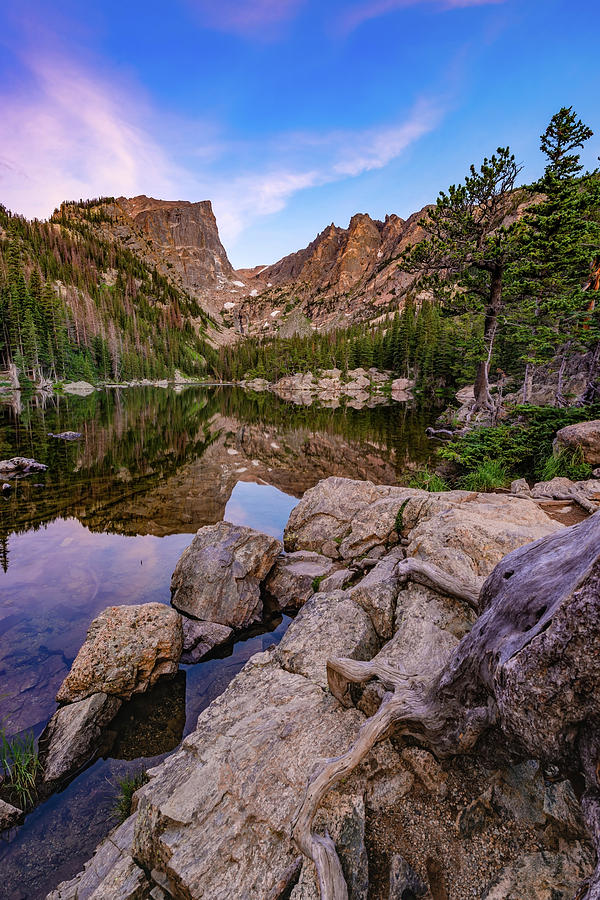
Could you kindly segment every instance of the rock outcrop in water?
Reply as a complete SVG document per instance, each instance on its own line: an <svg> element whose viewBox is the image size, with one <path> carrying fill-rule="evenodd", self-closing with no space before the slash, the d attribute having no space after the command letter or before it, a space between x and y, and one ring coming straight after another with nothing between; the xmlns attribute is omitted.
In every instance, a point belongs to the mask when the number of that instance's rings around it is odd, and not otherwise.
<svg viewBox="0 0 600 900"><path fill-rule="evenodd" d="M86 639L57 694L57 702L72 703L100 692L128 700L133 694L143 692L156 683L161 676L177 673L183 642L181 619L177 613L159 602L138 605L110 607L102 612L91 624Z"/></svg>
<svg viewBox="0 0 600 900"><path fill-rule="evenodd" d="M174 607L184 614L198 620L216 623L231 628L242 629L263 621L263 607L260 586L282 549L280 542L251 528L222 522L199 529L189 547L184 551L177 564L171 580L171 601Z"/></svg>
<svg viewBox="0 0 600 900"><path fill-rule="evenodd" d="M218 699L200 715L196 729L170 758L150 773L150 782L137 792L135 814L102 846L83 874L50 895L54 900L93 895L132 900L153 889L153 896L220 899L233 897L315 899L319 896L313 863L300 856L291 834L309 782L324 761L345 752L382 701L384 687L377 681L351 687L337 681L333 693L328 690L327 659L344 656L359 666L369 660L379 671L407 669L413 679L432 679L444 668L477 618L472 606L423 579L422 583L404 575L406 562L443 566L457 580L479 586L509 551L536 553L517 549L537 538L560 539L568 533L527 498L459 492L442 494L387 488L380 497L372 486L333 478L307 495L291 524L296 542L313 546L328 541L334 528L349 549L378 537L383 555L366 577L344 591L318 592L308 600L278 647L255 656ZM576 812L578 806L569 782L517 757L436 760L430 752L387 739L374 746L361 764L321 805L314 825L333 836L350 898L387 897L390 884L423 885L437 898L498 897L568 900L593 869L593 853ZM503 567L495 582L507 583ZM400 538L406 546L385 547ZM400 848L402 859L388 863ZM383 502L379 514L369 511Z"/></svg>

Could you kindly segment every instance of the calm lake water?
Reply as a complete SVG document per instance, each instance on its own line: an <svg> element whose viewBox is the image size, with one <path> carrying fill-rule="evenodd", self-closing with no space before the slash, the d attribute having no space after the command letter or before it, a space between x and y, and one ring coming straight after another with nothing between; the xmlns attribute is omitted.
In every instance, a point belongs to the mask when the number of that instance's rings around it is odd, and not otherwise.
<svg viewBox="0 0 600 900"><path fill-rule="evenodd" d="M331 474L385 483L405 482L432 452L424 430L434 417L404 404L359 409L292 406L269 394L247 394L237 388L189 388L179 392L157 388L99 391L86 398L52 398L44 403L24 402L21 409L0 405L0 459L25 455L48 465L48 471L13 483L12 493L0 499L0 721L8 735L31 731L38 735L56 709L54 698L93 620L106 606L156 601L169 603L169 580L178 558L198 527L224 519L281 537L290 512L305 490ZM181 668L179 675L122 708L117 724L118 738L108 759L99 760L27 817L25 824L0 840L1 897L24 900L42 897L60 881L74 876L115 822L113 811L119 778L155 764L194 728L199 713L222 691L251 655L280 640L290 620L283 616L270 633L256 634L236 643L228 656ZM83 433L80 441L66 442L48 435L69 430Z"/></svg>

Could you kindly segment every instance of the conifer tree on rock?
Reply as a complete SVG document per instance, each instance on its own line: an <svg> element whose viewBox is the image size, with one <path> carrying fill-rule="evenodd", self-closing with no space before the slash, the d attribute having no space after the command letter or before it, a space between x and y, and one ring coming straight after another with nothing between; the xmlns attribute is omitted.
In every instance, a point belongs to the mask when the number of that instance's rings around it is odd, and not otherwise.
<svg viewBox="0 0 600 900"><path fill-rule="evenodd" d="M463 183L451 186L446 193L442 191L422 223L429 237L405 252L401 265L412 272L428 272L438 294L457 309L484 310L484 333L475 382L476 408L495 408L490 394L489 371L499 320L505 301L503 294L508 266L518 249L513 239L518 205L522 195L515 192L516 182L521 169L508 147L500 147L489 159L485 158L478 171L473 165Z"/></svg>

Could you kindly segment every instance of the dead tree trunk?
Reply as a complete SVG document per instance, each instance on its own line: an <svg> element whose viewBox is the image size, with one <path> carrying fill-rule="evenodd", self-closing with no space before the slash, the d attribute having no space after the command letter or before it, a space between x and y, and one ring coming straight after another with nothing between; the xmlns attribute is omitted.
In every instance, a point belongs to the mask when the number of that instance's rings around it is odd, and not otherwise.
<svg viewBox="0 0 600 900"><path fill-rule="evenodd" d="M322 900L347 900L347 889L332 840L312 833L312 822L320 802L333 785L357 766L376 742L393 732L412 737L440 757L476 752L479 740L487 733L486 747L497 753L538 759L547 765L555 765L568 776L581 772L587 785L581 806L597 852L600 848L600 512L585 521L514 551L502 560L485 582L479 597L480 616L469 634L463 638L439 676L429 681L376 662L336 659L327 661L330 691L345 705L351 704L349 686L377 676L388 690L377 713L364 723L356 743L343 756L327 761L308 787L294 826L294 837L299 847L316 864ZM581 898L600 900L600 864ZM424 577L435 584L432 571Z"/></svg>

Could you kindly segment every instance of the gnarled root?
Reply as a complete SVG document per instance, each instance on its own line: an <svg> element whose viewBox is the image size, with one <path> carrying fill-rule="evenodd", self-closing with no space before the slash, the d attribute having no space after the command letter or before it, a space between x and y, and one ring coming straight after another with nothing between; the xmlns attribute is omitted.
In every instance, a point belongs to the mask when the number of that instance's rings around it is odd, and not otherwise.
<svg viewBox="0 0 600 900"><path fill-rule="evenodd" d="M469 579L451 575L434 565L415 557L408 557L397 564L396 573L401 583L410 579L425 586L434 588L439 593L459 599L465 602L473 609L478 611L478 604L479 596L484 579Z"/></svg>
<svg viewBox="0 0 600 900"><path fill-rule="evenodd" d="M300 850L315 863L320 887L321 900L348 900L347 887L333 841L328 835L324 837L312 833L312 823L317 810L322 800L336 782L348 774L360 763L375 743L384 738L392 725L401 713L402 703L400 699L391 694L387 694L376 714L365 722L361 728L356 742L344 755L327 761L317 777L308 784L303 803L300 809L293 828L293 837Z"/></svg>
<svg viewBox="0 0 600 900"><path fill-rule="evenodd" d="M392 732L413 737L441 757L472 752L482 734L494 726L499 750L502 744L520 754L531 754L568 772L580 767L587 782L582 807L596 849L600 856L600 656L597 651L600 644L600 512L583 522L525 546L505 557L486 581L479 596L480 615L470 632L462 639L438 676L430 680L395 670L384 662L330 659L327 664L329 687L342 704L351 704L349 685L377 677L394 693L387 692L377 713L365 722L354 745L344 755L328 761L308 786L292 832L299 849L316 864L322 900L347 900L347 890L333 841L311 833L316 809L332 786L356 767L375 744ZM424 578L439 589L454 596L475 598L474 585L450 585L449 576L412 558L398 564L401 575ZM580 898L600 900L600 863Z"/></svg>

